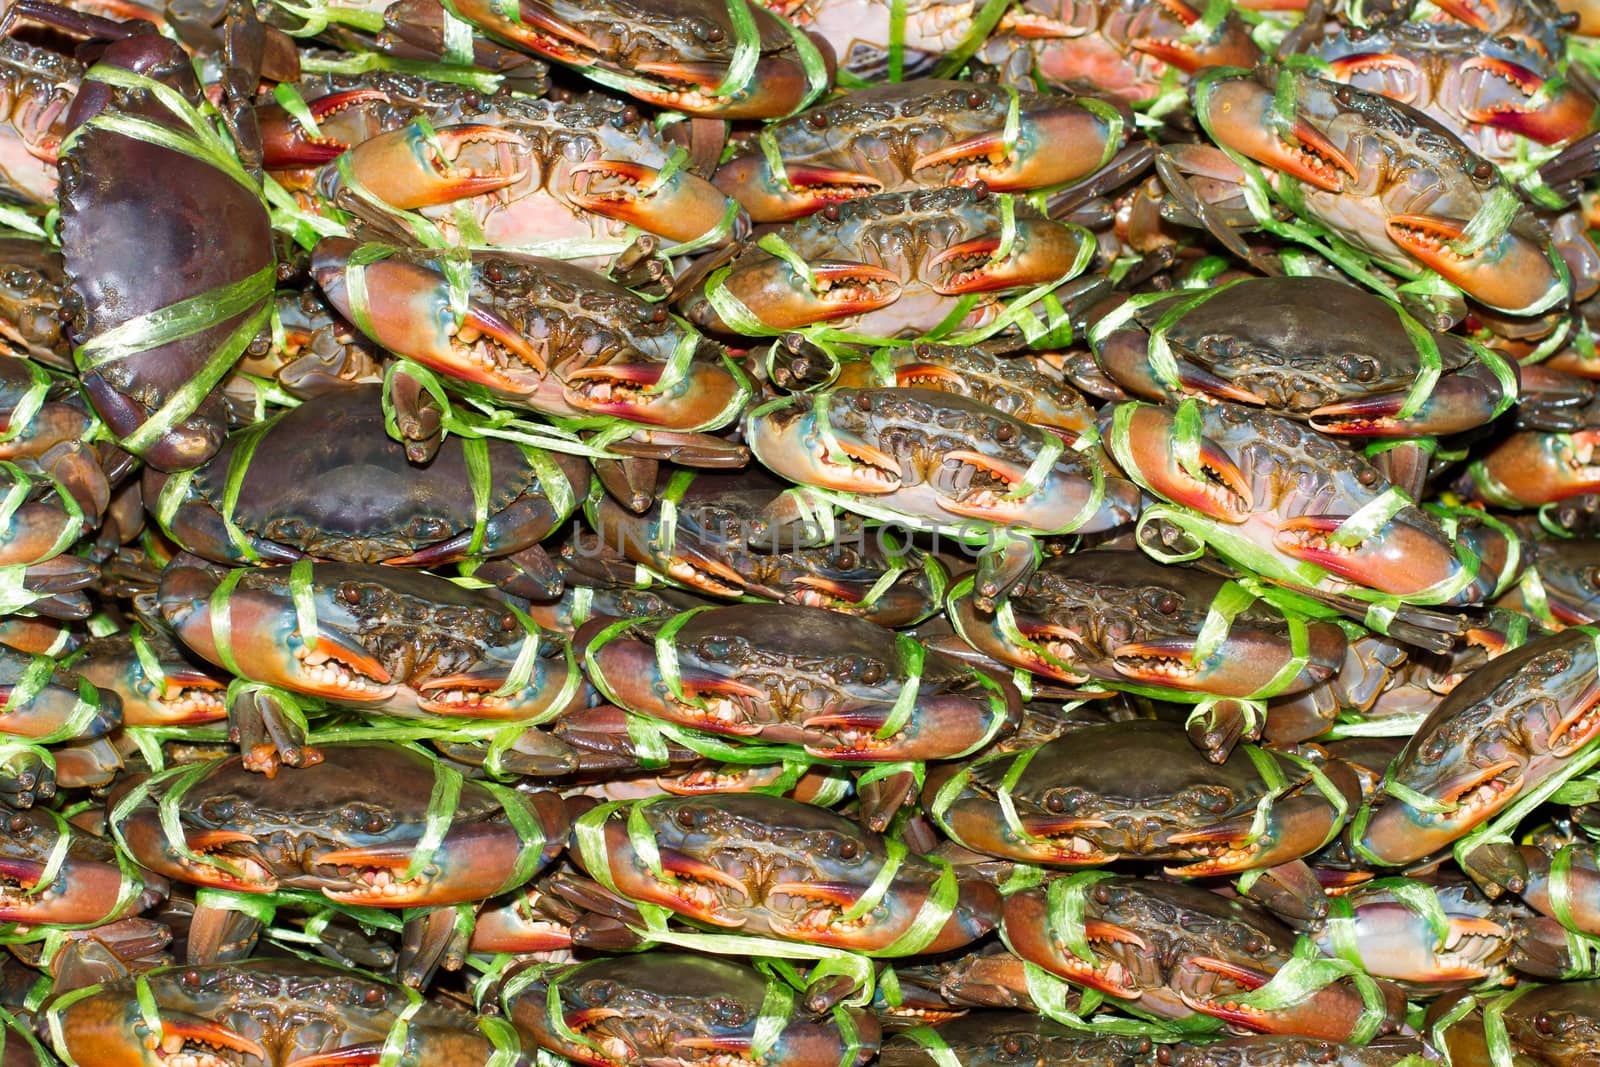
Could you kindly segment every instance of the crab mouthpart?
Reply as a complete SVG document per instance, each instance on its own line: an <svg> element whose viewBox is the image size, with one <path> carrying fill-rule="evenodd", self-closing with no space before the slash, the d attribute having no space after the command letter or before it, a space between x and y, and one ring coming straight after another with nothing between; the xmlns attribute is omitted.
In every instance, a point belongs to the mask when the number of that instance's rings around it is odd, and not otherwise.
<svg viewBox="0 0 1600 1067"><path fill-rule="evenodd" d="M937 498L940 507L955 514L998 521L1011 521L1023 517L1029 495L1016 497L1011 495L1022 482L1026 472L1016 464L972 450L953 450L943 455L946 467L955 464L958 487L954 492L940 492Z"/></svg>
<svg viewBox="0 0 1600 1067"><path fill-rule="evenodd" d="M767 900L780 895L796 898L811 906L804 906L792 920L774 915L768 919L773 930L783 936L809 939L856 932L872 925L874 909L847 921L841 916L860 900L864 890L852 884L835 882L778 882L768 888Z"/></svg>
<svg viewBox="0 0 1600 1067"><path fill-rule="evenodd" d="M145 1046L155 1052L165 1067L231 1067L233 1060L220 1057L211 1050L223 1050L253 1057L264 1063L269 1057L262 1046L232 1029L203 1019L171 1017L163 1015L161 1021L162 1035L158 1043L153 1033L145 1038Z"/></svg>

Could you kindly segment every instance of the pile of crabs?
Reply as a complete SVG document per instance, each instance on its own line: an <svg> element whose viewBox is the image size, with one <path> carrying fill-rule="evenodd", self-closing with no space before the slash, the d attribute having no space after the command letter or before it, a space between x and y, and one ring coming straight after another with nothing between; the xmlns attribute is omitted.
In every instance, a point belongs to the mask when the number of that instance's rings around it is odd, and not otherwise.
<svg viewBox="0 0 1600 1067"><path fill-rule="evenodd" d="M1600 10L1588 0L838 0L8 0L0 5L0 1045L0 1066L120 1067L1148 1067L1582 1067L1600 1059L1600 271Z"/></svg>

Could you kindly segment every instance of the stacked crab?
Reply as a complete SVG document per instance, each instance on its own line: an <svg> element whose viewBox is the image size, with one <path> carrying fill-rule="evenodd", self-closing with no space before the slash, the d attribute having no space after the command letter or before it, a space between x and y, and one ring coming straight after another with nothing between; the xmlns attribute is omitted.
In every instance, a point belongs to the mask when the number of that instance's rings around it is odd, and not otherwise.
<svg viewBox="0 0 1600 1067"><path fill-rule="evenodd" d="M1224 1067L1247 1063L1568 1067L1594 1060L1600 1022L1600 249L1592 240L1600 144L1600 13L1547 0L1212 0L566 0L169 4L11 0L0 15L0 930L0 1063L12 1065L779 1067Z"/></svg>

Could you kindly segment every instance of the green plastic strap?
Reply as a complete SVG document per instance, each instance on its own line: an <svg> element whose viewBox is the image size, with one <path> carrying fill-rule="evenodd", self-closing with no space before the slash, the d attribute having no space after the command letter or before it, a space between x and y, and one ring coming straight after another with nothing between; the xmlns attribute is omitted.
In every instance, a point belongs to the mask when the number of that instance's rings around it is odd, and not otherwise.
<svg viewBox="0 0 1600 1067"><path fill-rule="evenodd" d="M1541 987L1541 983L1524 982L1517 988L1496 997L1483 1006L1482 1015L1483 1034L1492 1067L1515 1067L1517 1060L1503 1017L1506 1010L1520 998Z"/></svg>
<svg viewBox="0 0 1600 1067"><path fill-rule="evenodd" d="M408 1001L407 1006L398 1013L385 1038L378 1062L378 1067L406 1067L413 1058L407 1054L410 1037L410 1021L421 1009L425 1002L418 991L408 986L401 986Z"/></svg>
<svg viewBox="0 0 1600 1067"><path fill-rule="evenodd" d="M221 665L232 674L243 676L243 672L234 656L231 635L231 615L230 602L233 591L241 582L246 572L244 568L236 568L227 573L211 594L208 603L211 626L211 634Z"/></svg>
<svg viewBox="0 0 1600 1067"><path fill-rule="evenodd" d="M778 977L769 975L760 1008L752 1030L750 1056L758 1063L764 1062L783 1034L795 1010L795 991Z"/></svg>
<svg viewBox="0 0 1600 1067"><path fill-rule="evenodd" d="M672 697L678 703L700 708L704 708L704 702L697 696L690 699L683 690L676 649L672 642L673 637L694 617L712 609L712 605L701 605L677 614L661 625L653 641L658 670Z"/></svg>
<svg viewBox="0 0 1600 1067"><path fill-rule="evenodd" d="M40 746L55 744L77 738L100 711L99 689L80 675L77 682L77 692L74 707L60 726L42 735L30 738L33 745ZM25 707L52 681L56 668L54 660L49 655L39 654L33 657L12 688L0 710L0 731L5 731L6 715Z"/></svg>
<svg viewBox="0 0 1600 1067"><path fill-rule="evenodd" d="M423 831L400 881L409 881L416 878L431 862L435 853L447 834L458 806L463 782L462 773L439 761L433 761L434 780L428 803L426 819Z"/></svg>
<svg viewBox="0 0 1600 1067"><path fill-rule="evenodd" d="M929 856L923 858L940 866L940 872L910 925L891 944L865 954L879 958L891 958L917 955L923 952L944 927L953 913L959 896L959 884L953 865L942 858Z"/></svg>
<svg viewBox="0 0 1600 1067"><path fill-rule="evenodd" d="M894 704L882 727L874 735L879 740L885 740L897 734L911 718L918 698L926 652L925 646L907 633L895 633L895 645L904 679Z"/></svg>
<svg viewBox="0 0 1600 1067"><path fill-rule="evenodd" d="M909 1039L922 1047L936 1067L964 1067L963 1063L950 1048L939 1032L924 1023L901 1032L899 1036Z"/></svg>
<svg viewBox="0 0 1600 1067"><path fill-rule="evenodd" d="M1329 535L1329 541L1344 547L1354 547L1374 536L1407 507L1415 505L1409 495L1397 487L1391 486L1364 504L1344 520Z"/></svg>
<svg viewBox="0 0 1600 1067"><path fill-rule="evenodd" d="M1082 872L1050 883L1046 892L1047 931L1052 939L1082 961L1093 966L1099 964L1087 937L1085 918L1088 891L1095 884L1117 876L1109 871L1095 870Z"/></svg>
<svg viewBox="0 0 1600 1067"><path fill-rule="evenodd" d="M1363 999L1363 1011L1348 1039L1352 1044L1364 1045L1376 1035L1387 1013L1384 995L1374 980L1348 960L1322 956L1315 943L1303 935L1297 941L1292 956L1264 986L1232 999L1246 1006L1269 1012L1302 1003L1326 986L1345 978L1349 978Z"/></svg>
<svg viewBox="0 0 1600 1067"><path fill-rule="evenodd" d="M289 585L296 612L297 624L302 646L309 652L315 649L319 639L319 632L313 585L313 564L309 559L297 560L290 568Z"/></svg>
<svg viewBox="0 0 1600 1067"><path fill-rule="evenodd" d="M0 434L0 443L9 442L31 427L34 418L42 407L54 382L44 368L30 360L20 360L30 377L30 385L11 407L6 427Z"/></svg>
<svg viewBox="0 0 1600 1067"><path fill-rule="evenodd" d="M489 780L476 783L490 793L500 805L519 840L519 851L510 874L493 895L497 896L512 891L530 880L540 867L543 852L548 842L542 823L526 797L514 789Z"/></svg>

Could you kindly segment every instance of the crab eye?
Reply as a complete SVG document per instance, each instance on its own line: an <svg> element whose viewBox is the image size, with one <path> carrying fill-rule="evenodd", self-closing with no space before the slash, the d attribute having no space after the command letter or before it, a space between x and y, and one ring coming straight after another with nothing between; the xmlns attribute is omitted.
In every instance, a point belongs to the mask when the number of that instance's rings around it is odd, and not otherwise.
<svg viewBox="0 0 1600 1067"><path fill-rule="evenodd" d="M387 813L379 809L363 804L351 804L342 809L341 814L346 825L352 830L371 835L380 834L391 826L392 821Z"/></svg>
<svg viewBox="0 0 1600 1067"><path fill-rule="evenodd" d="M842 570L852 570L859 566L860 561L858 555L851 549L840 549L835 554L833 562L836 567Z"/></svg>
<svg viewBox="0 0 1600 1067"><path fill-rule="evenodd" d="M1353 381L1367 383L1377 380L1380 372L1377 362L1369 356L1352 353L1348 353L1338 359L1338 368L1344 376Z"/></svg>
<svg viewBox="0 0 1600 1067"><path fill-rule="evenodd" d="M233 798L224 796L215 796L206 799L199 807L199 814L201 818L213 824L221 824L231 821L234 817L236 809L236 803Z"/></svg>
<svg viewBox="0 0 1600 1067"><path fill-rule="evenodd" d="M693 830L699 822L696 812L689 808L683 807L677 809L673 814L674 821L684 830Z"/></svg>
<svg viewBox="0 0 1600 1067"><path fill-rule="evenodd" d="M1045 797L1044 806L1047 811L1056 814L1061 814L1067 811L1069 805L1066 796L1058 792L1052 792Z"/></svg>
<svg viewBox="0 0 1600 1067"><path fill-rule="evenodd" d="M1447 739L1439 734L1432 734L1418 749L1418 757L1423 761L1429 763L1435 763L1444 757L1449 746Z"/></svg>
<svg viewBox="0 0 1600 1067"><path fill-rule="evenodd" d="M857 409L863 412L870 412L873 407L873 402L872 398L869 394L863 393L857 396L855 400L855 405Z"/></svg>
<svg viewBox="0 0 1600 1067"><path fill-rule="evenodd" d="M727 658L733 650L733 642L725 637L707 637L702 639L695 645L695 651L701 659L709 661L718 661Z"/></svg>
<svg viewBox="0 0 1600 1067"><path fill-rule="evenodd" d="M1556 1029L1554 1022L1548 1014L1541 1012L1533 1019L1533 1025L1540 1033L1548 1035L1553 1034Z"/></svg>
<svg viewBox="0 0 1600 1067"><path fill-rule="evenodd" d="M838 857L845 860L852 860L858 858L861 854L861 848L859 842L845 837L837 845L835 852Z"/></svg>
<svg viewBox="0 0 1600 1067"><path fill-rule="evenodd" d="M584 983L580 990L580 998L584 1003L593 1005L607 1003L615 997L617 991L615 982L597 979Z"/></svg>
<svg viewBox="0 0 1600 1067"><path fill-rule="evenodd" d="M1173 615L1181 609L1183 602L1182 597L1175 593L1168 591L1162 591L1155 594L1151 602L1155 609L1163 615Z"/></svg>
<svg viewBox="0 0 1600 1067"><path fill-rule="evenodd" d="M717 1025L727 1028L735 1028L744 1025L748 1018L748 1014L744 1007L730 998L724 997L712 998L707 1006L712 1019Z"/></svg>
<svg viewBox="0 0 1600 1067"><path fill-rule="evenodd" d="M858 676L863 683L869 685L878 685L887 678L887 672L882 663L870 659L859 667Z"/></svg>
<svg viewBox="0 0 1600 1067"><path fill-rule="evenodd" d="M1233 798L1227 790L1217 788L1192 790L1188 795L1194 806L1203 811L1214 814L1221 814L1233 808Z"/></svg>

